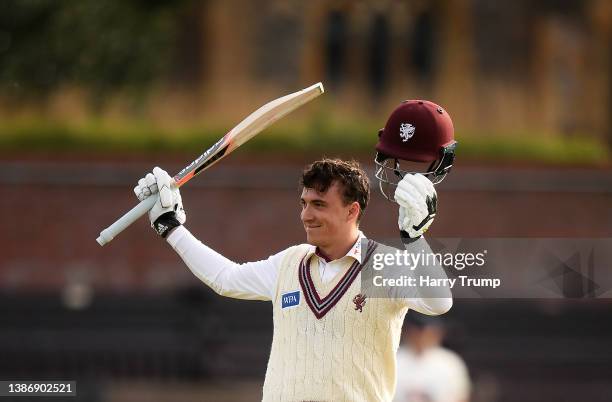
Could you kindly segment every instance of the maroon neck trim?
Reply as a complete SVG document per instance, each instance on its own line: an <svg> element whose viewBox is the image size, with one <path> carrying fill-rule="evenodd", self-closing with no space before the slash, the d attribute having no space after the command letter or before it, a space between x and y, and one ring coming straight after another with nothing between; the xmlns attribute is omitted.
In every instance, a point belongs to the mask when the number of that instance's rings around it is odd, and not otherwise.
<svg viewBox="0 0 612 402"><path fill-rule="evenodd" d="M316 255L321 258L324 259L326 263L328 263L332 261L332 259L321 251L318 246L317 248L316 246L315 253Z"/></svg>
<svg viewBox="0 0 612 402"><path fill-rule="evenodd" d="M311 310L315 315L320 320L325 314L331 310L347 291L363 267L368 261L377 245L374 241L369 240L366 253L362 265L355 261L333 289L329 293L326 297L321 298L316 289L310 273L310 260L305 255L301 260L298 274L301 287L305 297L304 297Z"/></svg>

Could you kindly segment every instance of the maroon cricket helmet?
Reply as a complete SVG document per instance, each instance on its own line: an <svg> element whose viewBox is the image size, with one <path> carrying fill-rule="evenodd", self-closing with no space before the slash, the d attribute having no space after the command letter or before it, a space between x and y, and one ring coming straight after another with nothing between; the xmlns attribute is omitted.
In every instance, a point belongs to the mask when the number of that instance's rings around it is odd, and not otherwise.
<svg viewBox="0 0 612 402"><path fill-rule="evenodd" d="M438 159L440 155L440 149L454 143L454 130L452 120L446 111L435 103L424 100L409 100L401 103L390 115L385 126L379 133L379 140L376 146L377 151L391 157L408 161L421 162L432 162Z"/></svg>
<svg viewBox="0 0 612 402"><path fill-rule="evenodd" d="M400 168L400 160L414 162L425 162L431 164L426 172L417 172L424 174L435 184L439 183L451 169L454 159L456 143L454 139L454 128L451 118L443 108L432 102L424 100L408 100L402 102L391 114L386 123L384 128L379 131L379 138L376 146L377 154L375 160L377 167L376 176L379 180L383 194L388 198L394 198L383 190L382 183L395 185L407 174L411 173Z"/></svg>

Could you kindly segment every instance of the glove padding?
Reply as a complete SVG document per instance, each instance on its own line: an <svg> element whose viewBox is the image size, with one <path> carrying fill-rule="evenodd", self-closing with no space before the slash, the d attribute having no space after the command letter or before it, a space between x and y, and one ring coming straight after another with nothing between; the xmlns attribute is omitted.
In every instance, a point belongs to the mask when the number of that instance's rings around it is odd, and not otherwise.
<svg viewBox="0 0 612 402"><path fill-rule="evenodd" d="M414 173L416 174L406 174L403 179L399 182L395 194L395 200L399 205L399 214L398 223L400 231L406 232L409 238L414 239L418 238L426 232L434 220L437 208L437 195L433 183L422 174Z"/></svg>
<svg viewBox="0 0 612 402"><path fill-rule="evenodd" d="M141 201L159 192L159 199L148 213L151 224L158 234L165 238L171 229L186 222L186 214L183 208L181 195L179 189L171 185L172 179L165 170L155 166L152 173L149 173L143 178L138 181L138 185L134 188L134 192L140 201Z"/></svg>

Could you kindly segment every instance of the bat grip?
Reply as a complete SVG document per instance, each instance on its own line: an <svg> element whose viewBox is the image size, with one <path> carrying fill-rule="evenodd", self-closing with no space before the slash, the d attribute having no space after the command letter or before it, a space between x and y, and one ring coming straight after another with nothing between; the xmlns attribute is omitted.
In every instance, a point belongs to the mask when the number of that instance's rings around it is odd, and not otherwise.
<svg viewBox="0 0 612 402"><path fill-rule="evenodd" d="M108 243L116 236L128 227L139 218L149 211L154 205L159 198L159 194L157 193L142 201L107 228L102 231L96 241L102 246Z"/></svg>

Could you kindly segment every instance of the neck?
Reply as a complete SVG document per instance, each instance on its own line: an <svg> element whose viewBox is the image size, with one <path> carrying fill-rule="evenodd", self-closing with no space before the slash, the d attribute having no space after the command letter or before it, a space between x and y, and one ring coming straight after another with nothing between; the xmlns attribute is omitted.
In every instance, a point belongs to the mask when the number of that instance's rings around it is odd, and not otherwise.
<svg viewBox="0 0 612 402"><path fill-rule="evenodd" d="M348 252L353 246L359 237L359 233L356 227L350 231L350 234L340 241L334 243L334 244L322 246L319 246L319 250L326 256L331 260L335 260L345 256Z"/></svg>

